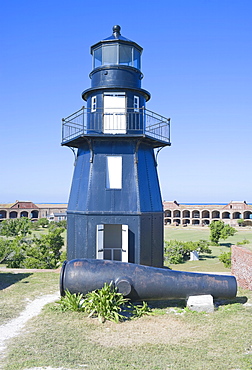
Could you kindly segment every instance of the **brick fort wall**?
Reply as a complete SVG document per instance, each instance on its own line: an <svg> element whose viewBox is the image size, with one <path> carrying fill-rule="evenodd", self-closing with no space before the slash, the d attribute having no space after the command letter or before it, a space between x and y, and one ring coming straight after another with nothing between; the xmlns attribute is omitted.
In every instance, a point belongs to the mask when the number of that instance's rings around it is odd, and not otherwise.
<svg viewBox="0 0 252 370"><path fill-rule="evenodd" d="M232 246L232 266L231 270L233 275L236 277L238 286L242 287L243 288L252 290L252 251L244 247L238 246Z"/></svg>

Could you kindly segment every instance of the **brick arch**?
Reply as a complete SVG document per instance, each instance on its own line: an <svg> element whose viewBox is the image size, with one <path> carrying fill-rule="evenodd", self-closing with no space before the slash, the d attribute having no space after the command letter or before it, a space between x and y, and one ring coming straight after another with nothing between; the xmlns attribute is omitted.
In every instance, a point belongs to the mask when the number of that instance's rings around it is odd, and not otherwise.
<svg viewBox="0 0 252 370"><path fill-rule="evenodd" d="M182 213L182 217L185 218L190 218L190 211L188 210L183 210Z"/></svg>
<svg viewBox="0 0 252 370"><path fill-rule="evenodd" d="M230 212L223 212L222 215L222 219L230 219Z"/></svg>
<svg viewBox="0 0 252 370"><path fill-rule="evenodd" d="M165 212L164 216L167 217L171 217L171 210L165 210L164 214Z"/></svg>
<svg viewBox="0 0 252 370"><path fill-rule="evenodd" d="M200 211L198 210L193 210L192 213L192 218L200 218Z"/></svg>
<svg viewBox="0 0 252 370"><path fill-rule="evenodd" d="M181 222L180 218L175 218L173 221L174 223L181 224Z"/></svg>
<svg viewBox="0 0 252 370"><path fill-rule="evenodd" d="M202 218L210 218L210 212L207 210L203 210L202 213Z"/></svg>
<svg viewBox="0 0 252 370"><path fill-rule="evenodd" d="M165 218L165 225L168 225L166 224L171 225L171 219L169 218Z"/></svg>
<svg viewBox="0 0 252 370"><path fill-rule="evenodd" d="M20 213L20 217L29 217L29 215L27 211L23 211Z"/></svg>
<svg viewBox="0 0 252 370"><path fill-rule="evenodd" d="M234 212L232 216L233 219L240 219L242 215L241 216L241 212Z"/></svg>
<svg viewBox="0 0 252 370"><path fill-rule="evenodd" d="M216 210L213 210L212 213L212 218L220 218L220 212Z"/></svg>
<svg viewBox="0 0 252 370"><path fill-rule="evenodd" d="M181 212L178 210L174 210L173 213L173 217L176 218L181 217Z"/></svg>
<svg viewBox="0 0 252 370"><path fill-rule="evenodd" d="M6 219L7 213L5 210L0 210L0 219Z"/></svg>
<svg viewBox="0 0 252 370"><path fill-rule="evenodd" d="M9 214L9 218L14 219L18 217L18 213L15 211L11 211Z"/></svg>
<svg viewBox="0 0 252 370"><path fill-rule="evenodd" d="M38 210L32 210L31 213L31 218L38 218L39 213Z"/></svg>
<svg viewBox="0 0 252 370"><path fill-rule="evenodd" d="M185 225L190 224L190 219L185 218L184 220L183 218L182 224Z"/></svg>
<svg viewBox="0 0 252 370"><path fill-rule="evenodd" d="M245 211L243 215L243 218L246 219L251 219L252 217L252 212L250 211Z"/></svg>

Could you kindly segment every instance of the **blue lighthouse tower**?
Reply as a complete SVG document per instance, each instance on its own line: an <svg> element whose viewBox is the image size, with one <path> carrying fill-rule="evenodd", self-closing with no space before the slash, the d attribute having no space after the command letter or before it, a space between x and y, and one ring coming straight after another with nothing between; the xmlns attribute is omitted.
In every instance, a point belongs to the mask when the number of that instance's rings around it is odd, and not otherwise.
<svg viewBox="0 0 252 370"><path fill-rule="evenodd" d="M62 129L63 134L62 145L78 150L67 212L68 231L67 240L67 254L68 260L79 258L106 259L159 267L163 267L163 209L157 172L155 152L161 148L170 145L170 120L146 109L146 103L150 98L150 93L140 87L143 76L141 70L141 54L143 49L136 43L122 36L118 25L113 27L113 35L91 46L91 53L93 61L93 69L90 74L91 86L81 94L87 105L63 120Z"/></svg>

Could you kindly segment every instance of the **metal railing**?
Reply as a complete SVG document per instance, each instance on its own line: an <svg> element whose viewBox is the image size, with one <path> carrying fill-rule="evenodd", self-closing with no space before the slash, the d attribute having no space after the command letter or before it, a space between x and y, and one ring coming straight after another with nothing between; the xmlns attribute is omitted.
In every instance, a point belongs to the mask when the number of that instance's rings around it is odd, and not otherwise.
<svg viewBox="0 0 252 370"><path fill-rule="evenodd" d="M170 119L164 117L145 108L141 108L136 110L132 109L128 109L124 111L120 108L110 108L105 111L97 109L95 111L82 107L81 109L62 120L62 144L72 141L82 136L93 136L117 134L133 136L146 136L152 139L169 144L170 142Z"/></svg>

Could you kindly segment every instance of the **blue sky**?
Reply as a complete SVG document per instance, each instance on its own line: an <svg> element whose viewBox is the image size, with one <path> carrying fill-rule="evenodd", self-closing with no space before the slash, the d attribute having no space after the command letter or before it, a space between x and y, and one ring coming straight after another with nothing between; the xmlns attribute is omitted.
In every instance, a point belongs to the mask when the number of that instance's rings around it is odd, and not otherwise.
<svg viewBox="0 0 252 370"><path fill-rule="evenodd" d="M143 88L149 91L152 97L147 106L151 110L172 119L171 136L172 146L162 149L158 157L158 169L163 199L181 202L228 202L232 200L245 200L252 203L252 173L251 169L252 147L252 0L181 0L122 2L71 0L10 0L0 2L0 30L1 50L0 69L1 145L0 168L1 172L0 191L0 203L22 200L31 200L35 202L67 202L72 179L74 158L72 153L67 147L61 147L61 119L79 109L84 103L81 98L81 92L90 87L89 75L91 68L90 45L111 35L113 25L120 24L123 36L135 41L145 49L142 55Z"/></svg>

